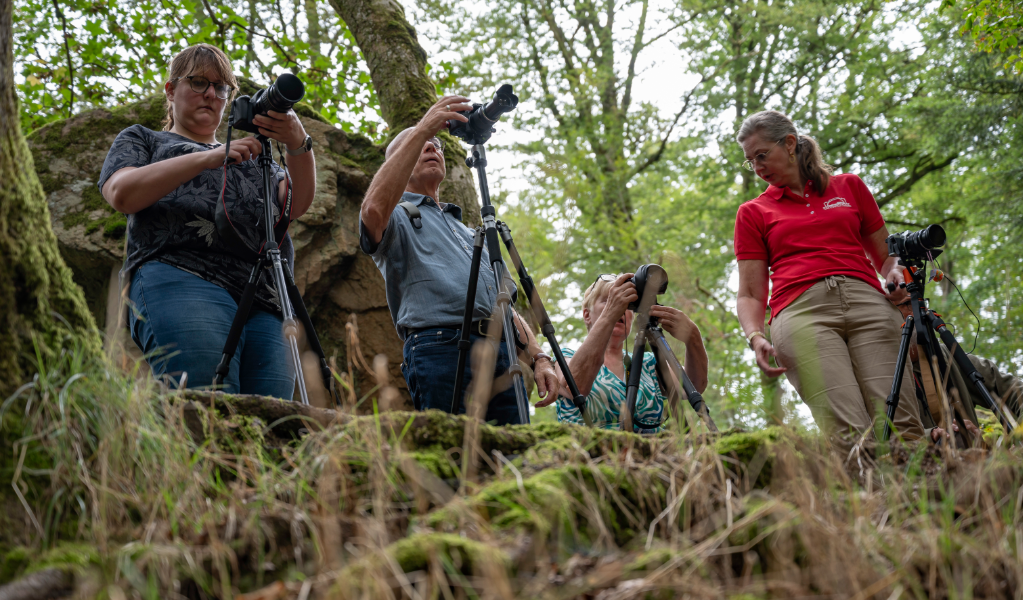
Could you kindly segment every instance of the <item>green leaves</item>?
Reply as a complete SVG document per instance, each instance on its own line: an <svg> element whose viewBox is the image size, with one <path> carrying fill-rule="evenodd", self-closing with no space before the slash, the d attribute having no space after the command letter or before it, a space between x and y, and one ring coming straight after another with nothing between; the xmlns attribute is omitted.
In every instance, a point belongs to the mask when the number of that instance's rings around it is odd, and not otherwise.
<svg viewBox="0 0 1023 600"><path fill-rule="evenodd" d="M1023 73L1023 49L1020 45L1020 38L1023 34L1023 2L1016 0L942 0L941 10L956 7L962 8L961 17L963 21L959 31L963 34L970 34L979 50L1004 55L1005 67L1014 69L1016 73Z"/></svg>
<svg viewBox="0 0 1023 600"><path fill-rule="evenodd" d="M334 12L313 0L283 4L276 0L230 0L223 2L152 0L117 2L110 0L16 0L15 53L23 130L30 131L48 122L93 107L123 103L161 89L169 61L178 50L195 43L209 43L224 49L233 60L237 73L266 86L285 70L297 73L305 82L308 100L324 118L352 130L377 135L377 102L352 36Z"/></svg>

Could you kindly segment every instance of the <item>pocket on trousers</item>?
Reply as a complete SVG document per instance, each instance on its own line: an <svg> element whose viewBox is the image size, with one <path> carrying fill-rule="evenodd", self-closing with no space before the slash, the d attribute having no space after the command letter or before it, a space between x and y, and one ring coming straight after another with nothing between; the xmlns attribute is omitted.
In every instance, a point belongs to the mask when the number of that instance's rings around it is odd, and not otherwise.
<svg viewBox="0 0 1023 600"><path fill-rule="evenodd" d="M444 330L425 334L418 334L413 343L411 354L414 356L417 350L438 346L451 345L456 345L460 334L460 330Z"/></svg>

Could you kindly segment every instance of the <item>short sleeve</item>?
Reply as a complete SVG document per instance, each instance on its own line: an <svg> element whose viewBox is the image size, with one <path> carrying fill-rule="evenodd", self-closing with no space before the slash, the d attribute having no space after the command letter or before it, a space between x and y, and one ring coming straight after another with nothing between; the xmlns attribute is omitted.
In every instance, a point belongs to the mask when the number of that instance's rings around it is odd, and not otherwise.
<svg viewBox="0 0 1023 600"><path fill-rule="evenodd" d="M862 237L866 237L874 233L884 225L884 221L876 201L866 184L857 175L850 175L850 188L854 191L855 197L861 217L861 224L860 233Z"/></svg>
<svg viewBox="0 0 1023 600"><path fill-rule="evenodd" d="M151 132L140 125L134 125L120 132L109 150L101 171L98 187L101 194L103 186L114 173L126 167L142 167L151 164L154 142Z"/></svg>
<svg viewBox="0 0 1023 600"><path fill-rule="evenodd" d="M750 202L746 202L739 207L736 218L733 246L737 260L768 260L768 255L762 217Z"/></svg>
<svg viewBox="0 0 1023 600"><path fill-rule="evenodd" d="M359 223L360 247L363 252L371 256L375 256L386 252L394 242L397 233L401 228L401 223L397 220L407 215L401 207L396 205L392 212L387 225L383 233L379 243L374 243L366 229L365 225L360 216Z"/></svg>

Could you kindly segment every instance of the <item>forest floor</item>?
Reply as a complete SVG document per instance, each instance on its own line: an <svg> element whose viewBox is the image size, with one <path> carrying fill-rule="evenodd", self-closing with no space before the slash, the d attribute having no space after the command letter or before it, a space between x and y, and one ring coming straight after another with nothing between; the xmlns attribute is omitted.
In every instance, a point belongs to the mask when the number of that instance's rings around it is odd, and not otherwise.
<svg viewBox="0 0 1023 600"><path fill-rule="evenodd" d="M0 585L0 598L61 597L92 598L241 598L252 600L328 598L859 598L1019 598L1023 571L1023 461L996 427L988 427L989 448L952 452L926 445L859 446L846 456L829 453L819 439L779 427L719 433L669 431L650 437L550 423L500 428L441 413L329 411L259 398L192 392L181 395L103 365L86 364L68 351L0 407Z"/></svg>

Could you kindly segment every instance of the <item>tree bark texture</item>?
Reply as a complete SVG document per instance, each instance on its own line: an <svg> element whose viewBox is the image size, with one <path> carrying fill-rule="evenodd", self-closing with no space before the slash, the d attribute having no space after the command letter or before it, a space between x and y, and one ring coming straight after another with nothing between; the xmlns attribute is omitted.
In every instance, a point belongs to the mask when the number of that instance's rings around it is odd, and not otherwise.
<svg viewBox="0 0 1023 600"><path fill-rule="evenodd" d="M47 357L55 354L75 337L81 338L86 353L98 353L100 349L99 335L80 288L73 281L72 274L59 253L57 240L50 226L50 216L42 185L35 171L31 154L21 131L13 70L12 1L2 0L0 4L0 143L0 316L0 398L5 397L36 371L35 346Z"/></svg>
<svg viewBox="0 0 1023 600"><path fill-rule="evenodd" d="M302 102L295 107L307 132L312 136L317 166L317 193L308 212L292 223L290 231L296 250L295 278L329 359L335 353L338 369L348 371L348 319L356 316L362 354L370 364L376 354L385 354L389 359L390 377L408 399L399 366L402 358L402 344L395 331L386 304L383 280L372 260L358 248L358 215L364 192L383 159L383 148L360 136L350 135L326 122ZM107 204L95 187L105 158L118 132L136 123L158 131L165 108L164 96L157 94L125 106L85 112L47 125L30 134L27 141L46 194L52 228L56 235L60 253L73 270L75 280L85 288L87 303L98 321L105 322L108 339L120 338L120 343L132 358L140 358L125 329L113 318L119 307L116 272L124 261L125 218ZM359 369L357 359L353 371L359 398L376 384L374 376ZM254 93L256 86L243 80L241 93ZM218 140L225 139L225 129L218 132Z"/></svg>
<svg viewBox="0 0 1023 600"><path fill-rule="evenodd" d="M435 85L426 73L427 55L418 42L415 30L407 20L402 6L395 0L330 0L331 4L352 33L364 56L378 97L382 115L390 128L392 137L406 128L414 126L437 100ZM447 176L440 190L441 200L459 205L463 211L463 222L471 226L480 222L478 196L472 175L464 162L466 151L456 139L445 132L441 136L445 142L445 157Z"/></svg>

